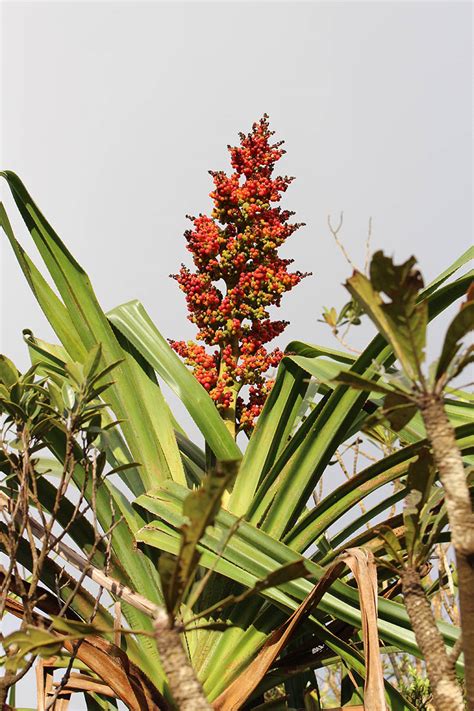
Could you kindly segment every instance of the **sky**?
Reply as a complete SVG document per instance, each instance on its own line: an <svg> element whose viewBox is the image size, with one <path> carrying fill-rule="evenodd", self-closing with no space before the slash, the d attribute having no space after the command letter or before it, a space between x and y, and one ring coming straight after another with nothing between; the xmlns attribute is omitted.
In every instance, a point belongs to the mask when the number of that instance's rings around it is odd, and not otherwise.
<svg viewBox="0 0 474 711"><path fill-rule="evenodd" d="M279 345L296 339L338 347L326 326L318 322L324 306L340 307L348 299L342 284L352 271L328 231L327 218L345 212L340 236L353 262L363 269L369 217L372 221L372 249L383 249L401 261L415 253L428 282L470 245L472 230L472 5L467 2L110 2L40 2L4 2L2 6L1 77L1 166L17 172L51 223L89 275L104 311L136 297L141 300L166 338L193 338L194 328L186 319L185 299L170 275L189 259L183 234L188 225L185 215L211 211L209 169L229 169L227 147L267 111L278 140L285 139L286 156L277 164L282 173L296 176L282 203L307 225L291 237L283 252L295 259L295 268L314 273L285 298L278 316L291 322ZM4 239L0 239L0 349L24 369L29 364L21 329L28 328L41 338L54 339ZM4 185L1 194L18 236L36 260L36 253ZM357 347L366 341L368 328L350 333L349 341ZM434 325L432 349L436 350L444 326Z"/></svg>

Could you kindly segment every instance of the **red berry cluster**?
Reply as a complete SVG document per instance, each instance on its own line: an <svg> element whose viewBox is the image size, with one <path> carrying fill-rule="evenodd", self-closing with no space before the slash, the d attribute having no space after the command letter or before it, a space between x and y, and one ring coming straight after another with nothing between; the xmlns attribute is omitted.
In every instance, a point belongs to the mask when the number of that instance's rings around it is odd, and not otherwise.
<svg viewBox="0 0 474 711"><path fill-rule="evenodd" d="M171 345L186 362L222 411L232 409L239 428L249 432L261 410L272 384L264 375L271 367L277 366L283 355L279 349L269 351L263 346L284 331L287 321L270 321L268 309L272 306L280 306L282 295L297 285L307 274L287 271L292 260L279 258L278 249L301 224L288 222L294 213L271 203L278 203L293 178L273 175L274 166L284 153L281 142L272 144L268 116L264 115L248 135L240 133L240 146L228 147L234 172L229 176L222 172L211 172L215 189L209 194L215 204L211 216L189 217L194 227L184 234L196 269L192 271L183 265L175 278L186 297L190 321L199 328L197 338L215 349L210 355L204 347L193 342L172 341ZM237 395L245 385L250 386L247 402ZM216 287L217 281L225 284L225 290Z"/></svg>

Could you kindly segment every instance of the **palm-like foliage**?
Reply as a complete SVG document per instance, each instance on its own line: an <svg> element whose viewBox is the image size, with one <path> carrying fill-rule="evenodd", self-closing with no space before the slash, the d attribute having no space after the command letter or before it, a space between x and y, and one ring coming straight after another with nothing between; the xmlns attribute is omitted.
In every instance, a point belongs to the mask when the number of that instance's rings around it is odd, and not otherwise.
<svg viewBox="0 0 474 711"><path fill-rule="evenodd" d="M354 523L340 522L368 496L393 481L404 482L409 468L425 445L423 428L416 417L399 433L401 448L358 473L353 479L333 489L316 507L308 508L308 501L338 448L362 431L371 433L371 416L382 406L376 383L395 358L383 337L377 335L359 357L297 341L288 345L274 387L244 452L240 451L208 395L169 346L140 303L132 302L103 313L87 276L43 216L16 175L6 171L4 177L58 292L54 292L15 237L3 205L0 209L1 224L27 281L62 345L49 345L29 333L24 334L34 362L41 362L43 370L61 373L69 361L83 362L94 345L101 344L102 368L118 362L107 397L111 419L120 419L121 425L102 435L101 445L112 468L138 461L140 465L118 471L98 495L97 509L100 526L107 531L112 519L110 500L124 518L112 533L111 567L116 577L157 605L163 603L162 583L158 571L160 554L179 552L184 500L206 474L206 450L190 440L172 415L159 385L164 382L178 395L203 436L205 447L221 462L241 460L237 478L215 521L199 541L200 576L211 570L204 592L196 601L195 587L188 590L179 613L186 622L227 595L242 592L284 565L305 557L307 569L314 580L321 580L326 567L345 548L362 543L377 553L384 553L384 540L374 527L358 537L356 531L376 514L390 521L390 509L403 495L403 486ZM313 581L301 578L287 581L188 625L184 634L191 661L211 703L248 667L270 634L294 611L313 589ZM248 703L255 705L263 692L284 681L294 700L305 686L296 682L311 670L339 658L349 670L364 679L365 669L358 636L362 624L358 593L351 576L335 582L297 631L298 642L289 652L287 664L275 665L261 680ZM378 630L383 646L419 655L406 611L386 585L378 600ZM469 258L465 253L421 294L428 304L431 321L465 292L472 275L448 281ZM139 634L126 637L126 652L160 692L170 697L153 639ZM446 405L461 450L467 459L472 456L474 425L469 422L462 396ZM331 385L331 378L344 369L374 381L373 392L359 392L344 384ZM130 630L152 630L149 618L125 603L122 611ZM413 708L389 683L385 685L391 709ZM70 531L71 540L82 549L88 546L88 531L77 526ZM453 647L459 631L449 623L439 623L446 644ZM40 480L39 496L45 509L51 497L47 480ZM217 620L232 623L228 629L214 629L202 624ZM306 416L302 418L313 382L319 384ZM405 546L403 526L395 524L400 546ZM51 442L52 457L62 456Z"/></svg>

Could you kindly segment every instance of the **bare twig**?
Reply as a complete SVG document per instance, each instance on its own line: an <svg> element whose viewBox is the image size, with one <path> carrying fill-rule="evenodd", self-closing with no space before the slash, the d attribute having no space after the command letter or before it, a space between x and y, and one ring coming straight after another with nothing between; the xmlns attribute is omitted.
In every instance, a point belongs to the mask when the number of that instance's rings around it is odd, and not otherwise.
<svg viewBox="0 0 474 711"><path fill-rule="evenodd" d="M373 217L369 216L367 236L365 248L365 258L364 272L367 276L369 272L369 267L371 254L371 250L372 228L372 218Z"/></svg>
<svg viewBox="0 0 474 711"><path fill-rule="evenodd" d="M348 350L356 355L360 355L362 351L351 346L346 340L347 335L352 325L351 323L348 323L342 335L340 335L336 327L332 328L332 334L341 345Z"/></svg>
<svg viewBox="0 0 474 711"><path fill-rule="evenodd" d="M342 210L340 213L339 220L337 227L333 227L331 217L332 216L328 215L327 221L329 229L344 257L353 270L357 269L348 254L341 240L340 239L339 234L343 226L344 214Z"/></svg>
<svg viewBox="0 0 474 711"><path fill-rule="evenodd" d="M336 450L335 453L336 458L347 480L350 481L352 477L347 468L345 464L343 459L338 450ZM366 515L366 509L363 501L359 501L359 506L361 510L362 514ZM370 524L366 523L367 528L370 529Z"/></svg>

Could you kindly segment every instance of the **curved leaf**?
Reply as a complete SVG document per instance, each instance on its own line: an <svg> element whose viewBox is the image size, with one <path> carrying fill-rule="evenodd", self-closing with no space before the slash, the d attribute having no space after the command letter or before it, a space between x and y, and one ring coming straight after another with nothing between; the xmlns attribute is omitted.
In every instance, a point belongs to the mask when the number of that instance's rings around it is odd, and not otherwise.
<svg viewBox="0 0 474 711"><path fill-rule="evenodd" d="M182 401L201 432L218 460L225 461L241 459L241 453L225 425L209 395L179 358L159 332L140 302L135 300L112 309L107 315L110 322L126 337L163 379Z"/></svg>

